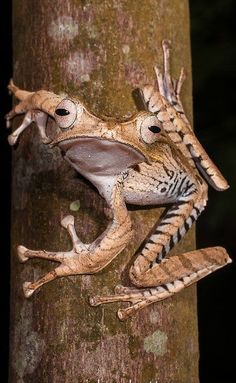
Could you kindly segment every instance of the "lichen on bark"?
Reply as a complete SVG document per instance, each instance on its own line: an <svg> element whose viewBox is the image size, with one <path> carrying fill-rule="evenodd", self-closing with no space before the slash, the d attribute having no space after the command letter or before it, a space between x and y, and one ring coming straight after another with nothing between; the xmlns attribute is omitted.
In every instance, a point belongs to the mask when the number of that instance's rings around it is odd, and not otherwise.
<svg viewBox="0 0 236 383"><path fill-rule="evenodd" d="M114 287L123 277L123 271L138 247L160 215L162 209L130 209L135 231L134 238L125 251L104 270L95 276L79 276L63 278L45 286L26 303L21 288L23 281L35 279L54 266L36 259L20 266L16 256L16 245L23 244L30 248L61 250L70 247L69 238L59 224L61 218L70 213L71 202L79 200L79 209L74 211L79 236L86 242L94 240L106 227L108 221L104 213L105 203L94 188L74 172L61 158L58 149L53 151L40 144L33 127L24 134L13 157L12 230L11 349L10 383L48 382L67 383L89 382L126 383L130 380L145 383L156 380L165 383L197 383L198 351L195 288L189 288L169 300L150 306L125 323L120 322L115 314L120 305L116 304L95 308L89 307L88 296L112 292ZM162 64L161 39L172 39L172 71L176 78L182 65L187 68L188 78L183 91L183 99L187 114L191 119L191 78L188 4L186 0L148 0L144 2L124 0L87 1L79 0L49 1L13 0L14 79L17 85L30 90L43 88L79 96L94 113L126 118L137 111L131 93L135 87L154 81L153 64ZM166 334L165 353L154 352L152 334ZM172 253L191 250L194 245L194 234L192 230ZM30 369L25 368L24 357L39 350L38 358ZM24 307L24 320L17 320ZM34 338L39 346L31 346Z"/></svg>

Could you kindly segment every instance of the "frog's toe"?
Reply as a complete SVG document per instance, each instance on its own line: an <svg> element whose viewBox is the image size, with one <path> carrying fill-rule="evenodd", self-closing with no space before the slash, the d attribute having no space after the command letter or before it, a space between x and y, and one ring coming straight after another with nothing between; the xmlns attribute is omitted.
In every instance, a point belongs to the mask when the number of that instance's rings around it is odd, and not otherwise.
<svg viewBox="0 0 236 383"><path fill-rule="evenodd" d="M31 282L24 282L23 287L23 291L26 298L28 298L34 293L34 289L31 287L29 286L31 286Z"/></svg>
<svg viewBox="0 0 236 383"><path fill-rule="evenodd" d="M72 215L68 215L66 216L61 220L61 224L63 228L67 229L69 225L75 226L74 225L74 217Z"/></svg>
<svg viewBox="0 0 236 383"><path fill-rule="evenodd" d="M29 258L25 255L28 249L25 247L21 245L17 248L18 257L21 263L25 263Z"/></svg>

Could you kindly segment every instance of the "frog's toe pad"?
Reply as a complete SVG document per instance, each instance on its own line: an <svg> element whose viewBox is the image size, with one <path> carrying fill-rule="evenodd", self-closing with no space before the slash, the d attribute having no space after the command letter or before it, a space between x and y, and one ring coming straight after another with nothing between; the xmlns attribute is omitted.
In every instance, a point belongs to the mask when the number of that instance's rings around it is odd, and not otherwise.
<svg viewBox="0 0 236 383"><path fill-rule="evenodd" d="M93 296L95 297L90 297L89 300L89 304L92 306L98 306L100 304L100 300L98 296Z"/></svg>
<svg viewBox="0 0 236 383"><path fill-rule="evenodd" d="M67 229L69 225L75 226L74 225L74 217L72 215L68 215L64 217L61 221L62 228L63 226L66 230Z"/></svg>
<svg viewBox="0 0 236 383"><path fill-rule="evenodd" d="M18 257L21 263L25 263L28 259L27 255L26 257L25 254L28 249L25 247L20 245L17 249Z"/></svg>
<svg viewBox="0 0 236 383"><path fill-rule="evenodd" d="M32 288L30 288L31 283L29 282L24 282L23 285L23 291L26 298L28 298L34 293L34 289Z"/></svg>

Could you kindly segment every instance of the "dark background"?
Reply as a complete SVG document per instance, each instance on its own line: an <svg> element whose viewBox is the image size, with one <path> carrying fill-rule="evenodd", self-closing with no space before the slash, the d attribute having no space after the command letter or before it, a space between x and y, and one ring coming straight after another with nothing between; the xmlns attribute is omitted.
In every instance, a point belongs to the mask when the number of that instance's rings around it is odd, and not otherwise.
<svg viewBox="0 0 236 383"><path fill-rule="evenodd" d="M203 247L221 245L225 247L232 258L236 261L236 226L235 222L236 212L236 146L235 95L236 76L235 65L236 54L235 25L235 2L231 0L218 0L212 1L190 0L192 51L194 114L194 126L200 141L210 156L219 167L230 184L230 189L224 193L220 193L209 188L209 200L206 210L199 219L197 225L197 247ZM236 268L235 263L201 281L198 285L198 301L200 348L200 383L230 383L236 382L236 371L235 367L236 355L236 334L235 330L236 322L235 305L236 283Z"/></svg>
<svg viewBox="0 0 236 383"><path fill-rule="evenodd" d="M233 0L218 0L212 1L190 0L193 75L194 121L195 130L201 142L210 156L217 164L228 181L231 187L228 191L220 194L210 189L209 196L209 202L206 210L198 220L197 229L197 247L205 247L219 245L226 247L231 257L235 259L236 249L236 233L235 229L236 205L235 201L236 197L236 151L235 92L236 78L235 65L236 52L235 43L235 13ZM236 335L235 329L236 317L234 305L236 290L236 266L234 264L205 279L198 284L198 300L200 347L200 383L236 383L235 355ZM4 129L5 123L3 117L11 108L11 98L7 96L6 85L12 74L11 39L11 1L3 0L1 7L0 19L1 37L0 106L1 129L0 144L1 184L0 212L2 225L0 234L1 242L1 306L1 357L0 382L7 383L8 341L9 305L9 276L10 272L9 263L10 234L10 177L11 149L7 143L8 132Z"/></svg>

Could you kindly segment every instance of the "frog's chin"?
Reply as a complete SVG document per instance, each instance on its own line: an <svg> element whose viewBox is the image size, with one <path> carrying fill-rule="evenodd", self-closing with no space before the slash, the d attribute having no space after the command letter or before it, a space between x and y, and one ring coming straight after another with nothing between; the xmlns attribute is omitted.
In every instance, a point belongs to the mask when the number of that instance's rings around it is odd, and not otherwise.
<svg viewBox="0 0 236 383"><path fill-rule="evenodd" d="M91 137L82 137L80 138L70 139L60 142L58 145L64 154L64 158L79 172L82 174L92 174L102 176L113 176L122 172L132 166L147 161L144 155L136 149L129 145L109 140Z"/></svg>

